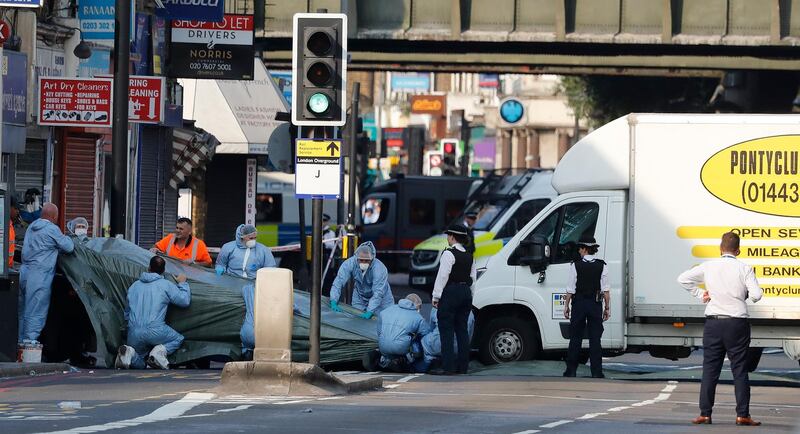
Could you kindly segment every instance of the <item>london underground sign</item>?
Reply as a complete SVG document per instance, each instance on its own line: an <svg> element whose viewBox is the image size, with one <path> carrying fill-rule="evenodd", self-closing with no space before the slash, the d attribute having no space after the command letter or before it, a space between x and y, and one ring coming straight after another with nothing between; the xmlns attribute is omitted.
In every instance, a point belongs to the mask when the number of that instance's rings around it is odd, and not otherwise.
<svg viewBox="0 0 800 434"><path fill-rule="evenodd" d="M525 116L525 111L524 104L518 99L511 97L505 99L500 103L499 112L501 119L508 124L512 125L521 122Z"/></svg>

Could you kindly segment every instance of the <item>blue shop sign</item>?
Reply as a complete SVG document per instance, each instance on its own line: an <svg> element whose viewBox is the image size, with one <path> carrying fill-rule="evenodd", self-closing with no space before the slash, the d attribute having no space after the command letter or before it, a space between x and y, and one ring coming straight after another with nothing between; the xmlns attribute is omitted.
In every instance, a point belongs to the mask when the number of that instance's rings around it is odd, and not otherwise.
<svg viewBox="0 0 800 434"><path fill-rule="evenodd" d="M2 102L3 110L3 123L24 126L26 125L27 106L27 55L23 53L3 50L3 55L6 66L3 70L3 98Z"/></svg>
<svg viewBox="0 0 800 434"><path fill-rule="evenodd" d="M499 110L502 120L509 124L515 124L524 118L524 105L518 99L510 98L502 102Z"/></svg>
<svg viewBox="0 0 800 434"><path fill-rule="evenodd" d="M430 74L426 73L392 73L391 76L390 86L392 91L398 92L426 92L430 90Z"/></svg>
<svg viewBox="0 0 800 434"><path fill-rule="evenodd" d="M78 11L78 16L82 37L86 40L106 40L113 41L115 29L115 0L80 0ZM130 30L131 40L133 40L135 25L135 0L131 0L131 15Z"/></svg>
<svg viewBox="0 0 800 434"><path fill-rule="evenodd" d="M37 8L43 6L43 0L2 0L0 3L0 7L18 7Z"/></svg>
<svg viewBox="0 0 800 434"><path fill-rule="evenodd" d="M160 5L156 1L156 15L171 20L187 20L211 22L219 22L223 20L224 14L224 0L162 0Z"/></svg>

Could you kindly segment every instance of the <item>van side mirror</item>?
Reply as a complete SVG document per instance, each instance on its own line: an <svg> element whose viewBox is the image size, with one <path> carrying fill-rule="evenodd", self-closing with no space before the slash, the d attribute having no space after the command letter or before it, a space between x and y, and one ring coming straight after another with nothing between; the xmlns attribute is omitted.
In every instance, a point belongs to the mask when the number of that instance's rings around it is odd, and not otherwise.
<svg viewBox="0 0 800 434"><path fill-rule="evenodd" d="M546 269L550 260L550 247L546 238L539 235L535 235L529 240L523 240L520 244L520 249L524 248L527 254L519 258L519 264L529 266L532 273L543 273Z"/></svg>

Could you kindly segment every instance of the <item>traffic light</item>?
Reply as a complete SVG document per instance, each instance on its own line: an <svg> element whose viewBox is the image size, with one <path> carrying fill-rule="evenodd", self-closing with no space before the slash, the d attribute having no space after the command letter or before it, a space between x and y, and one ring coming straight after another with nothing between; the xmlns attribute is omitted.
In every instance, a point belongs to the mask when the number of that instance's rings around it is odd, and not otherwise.
<svg viewBox="0 0 800 434"><path fill-rule="evenodd" d="M345 14L309 13L299 13L294 15L293 30L293 78L292 121L295 126L343 126L346 121L346 113L347 18Z"/></svg>
<svg viewBox="0 0 800 434"><path fill-rule="evenodd" d="M449 169L457 167L458 158L458 140L454 139L442 139L440 143L441 147L442 157L445 168Z"/></svg>

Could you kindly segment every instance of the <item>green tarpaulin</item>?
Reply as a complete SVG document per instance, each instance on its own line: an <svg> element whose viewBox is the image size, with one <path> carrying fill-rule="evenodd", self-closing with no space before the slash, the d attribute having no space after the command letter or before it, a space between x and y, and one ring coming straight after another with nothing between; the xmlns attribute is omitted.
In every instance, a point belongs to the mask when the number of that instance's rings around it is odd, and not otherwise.
<svg viewBox="0 0 800 434"><path fill-rule="evenodd" d="M117 348L124 343L126 326L124 316L127 288L146 270L152 253L122 239L96 238L76 246L74 254L59 256L59 267L78 294L91 320L97 339L97 353L98 365L113 366ZM191 305L187 308L169 307L166 323L186 337L182 347L170 357L170 363L177 364L206 357L221 357L236 360L241 357L241 344L239 334L245 315L245 307L240 288L250 282L244 279L228 276L216 276L212 270L186 265L167 259L167 275L187 274L192 294ZM327 301L322 300L321 363L326 364L361 360L363 354L377 346L376 321L358 318L359 311L345 307L346 311L342 313L330 311ZM310 298L308 293L295 290L292 350L293 361L308 361Z"/></svg>

